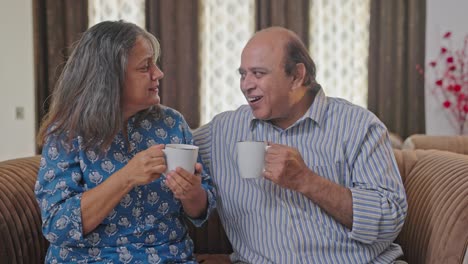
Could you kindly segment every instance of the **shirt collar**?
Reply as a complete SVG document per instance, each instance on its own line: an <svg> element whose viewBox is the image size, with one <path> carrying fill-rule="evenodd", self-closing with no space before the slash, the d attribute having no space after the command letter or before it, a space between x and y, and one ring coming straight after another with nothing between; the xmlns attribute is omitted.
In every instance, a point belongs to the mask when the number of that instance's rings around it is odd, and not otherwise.
<svg viewBox="0 0 468 264"><path fill-rule="evenodd" d="M304 120L309 119L316 123L319 127L323 124L324 116L326 111L327 105L327 98L322 87L316 94L313 102L305 114L292 125L291 124L291 128ZM250 125L250 129L253 130L257 124L263 122L268 122L255 118L251 110L249 114Z"/></svg>

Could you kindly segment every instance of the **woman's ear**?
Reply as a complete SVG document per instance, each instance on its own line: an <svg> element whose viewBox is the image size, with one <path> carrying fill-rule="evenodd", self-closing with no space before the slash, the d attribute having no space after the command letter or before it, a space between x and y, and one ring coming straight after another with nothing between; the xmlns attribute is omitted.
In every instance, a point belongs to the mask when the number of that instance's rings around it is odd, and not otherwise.
<svg viewBox="0 0 468 264"><path fill-rule="evenodd" d="M304 84L306 71L304 63L298 63L295 65L295 69L293 73L293 87L295 88L302 87Z"/></svg>

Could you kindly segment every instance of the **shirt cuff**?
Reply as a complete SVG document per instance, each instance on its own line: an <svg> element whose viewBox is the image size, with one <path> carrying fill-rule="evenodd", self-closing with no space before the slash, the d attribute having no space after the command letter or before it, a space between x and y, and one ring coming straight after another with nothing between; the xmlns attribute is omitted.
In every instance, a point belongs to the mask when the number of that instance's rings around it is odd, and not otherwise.
<svg viewBox="0 0 468 264"><path fill-rule="evenodd" d="M379 228L382 216L381 209L381 198L379 194L372 191L360 189L351 189L352 194L353 208L353 220L352 229L349 233L349 235L352 239L368 244L373 243L377 239L379 232Z"/></svg>

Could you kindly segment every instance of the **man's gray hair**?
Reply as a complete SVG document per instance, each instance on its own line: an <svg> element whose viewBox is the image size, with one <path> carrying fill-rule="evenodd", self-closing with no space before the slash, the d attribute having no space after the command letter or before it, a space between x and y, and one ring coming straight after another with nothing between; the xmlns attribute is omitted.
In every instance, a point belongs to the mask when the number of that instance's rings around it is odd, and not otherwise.
<svg viewBox="0 0 468 264"><path fill-rule="evenodd" d="M303 84L316 92L321 87L316 81L316 67L314 62L308 52L305 46L298 36L292 33L291 34L292 34L287 42L286 40L284 57L285 65L285 71L288 76L295 74L296 66L299 63L303 63L305 67L306 72L304 82Z"/></svg>

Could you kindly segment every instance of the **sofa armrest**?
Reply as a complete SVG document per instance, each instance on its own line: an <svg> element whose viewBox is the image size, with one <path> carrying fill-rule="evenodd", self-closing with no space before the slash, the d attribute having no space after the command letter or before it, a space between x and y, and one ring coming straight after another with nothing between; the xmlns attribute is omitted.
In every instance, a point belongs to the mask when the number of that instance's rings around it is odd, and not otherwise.
<svg viewBox="0 0 468 264"><path fill-rule="evenodd" d="M44 258L47 250L48 244L47 240L43 237L41 229L41 219L40 210L35 199L34 190L35 183L39 166L40 155L35 157L22 158L0 162L0 263L44 263Z"/></svg>
<svg viewBox="0 0 468 264"><path fill-rule="evenodd" d="M408 214L402 230L398 237L396 242L402 246L407 261L412 264L425 263L462 263L468 244L468 156L449 152L434 150L421 150L417 151L404 151L395 153L403 180L408 200Z"/></svg>

